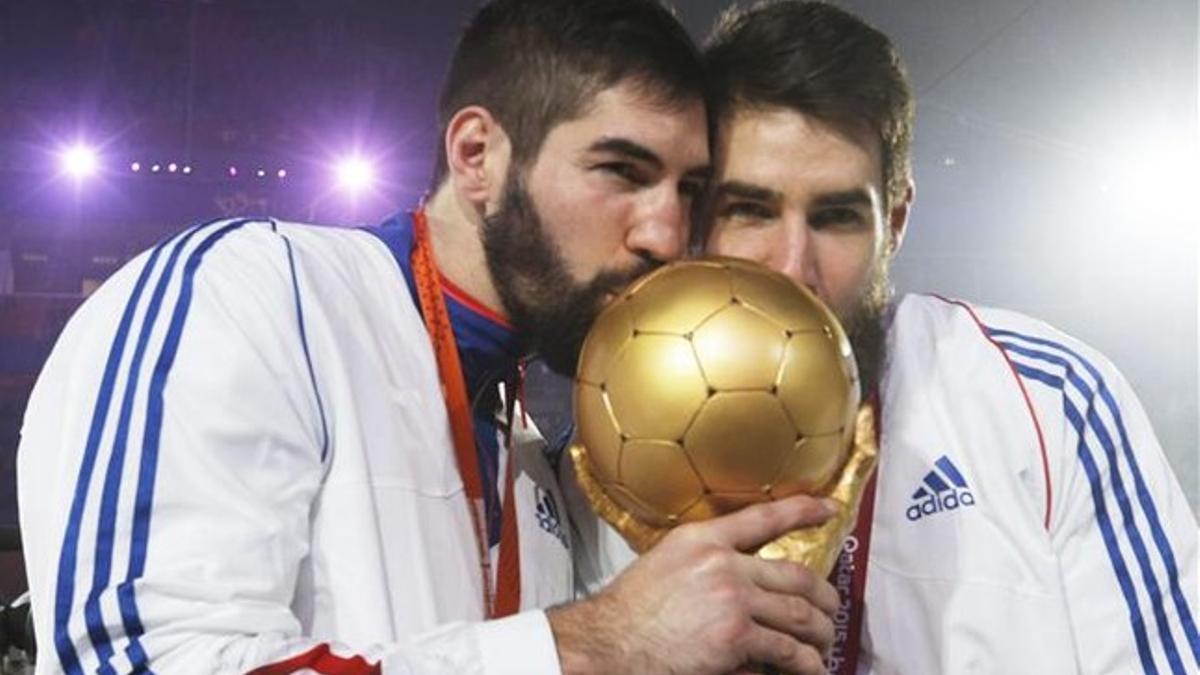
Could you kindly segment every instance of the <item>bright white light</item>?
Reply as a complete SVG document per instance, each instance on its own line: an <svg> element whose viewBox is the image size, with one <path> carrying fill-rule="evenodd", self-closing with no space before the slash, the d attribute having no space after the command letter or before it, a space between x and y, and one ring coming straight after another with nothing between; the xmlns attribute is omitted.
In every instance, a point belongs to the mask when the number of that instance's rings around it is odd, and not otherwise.
<svg viewBox="0 0 1200 675"><path fill-rule="evenodd" d="M1195 189L1196 181L1200 176L1200 171L1194 158L1182 153L1160 153L1156 155L1142 156L1129 167L1128 176L1141 197L1163 198L1164 193L1179 195Z"/></svg>
<svg viewBox="0 0 1200 675"><path fill-rule="evenodd" d="M265 170L260 168L256 172L256 176L260 178L262 178L266 176L266 172Z"/></svg>
<svg viewBox="0 0 1200 675"><path fill-rule="evenodd" d="M174 173L178 170L178 166L176 163L172 162L173 163L168 164L167 170L172 173Z"/></svg>
<svg viewBox="0 0 1200 675"><path fill-rule="evenodd" d="M138 161L133 161L130 166L131 171L135 172L139 172L141 169L141 165Z"/></svg>
<svg viewBox="0 0 1200 675"><path fill-rule="evenodd" d="M192 168L190 165L186 165L182 167L182 173L185 174L189 174L192 172Z"/></svg>
<svg viewBox="0 0 1200 675"><path fill-rule="evenodd" d="M1163 142L1143 148L1124 157L1117 177L1121 199L1125 206L1143 214L1179 220L1178 204L1164 195L1179 195L1192 193L1200 183L1200 158L1185 148L1172 148Z"/></svg>
<svg viewBox="0 0 1200 675"><path fill-rule="evenodd" d="M95 173L99 164L96 152L91 148L82 144L77 144L65 150L60 157L63 170L71 176L77 179L85 178Z"/></svg>
<svg viewBox="0 0 1200 675"><path fill-rule="evenodd" d="M161 169L160 165L159 164L155 164L151 166L151 171L156 173L160 171Z"/></svg>
<svg viewBox="0 0 1200 675"><path fill-rule="evenodd" d="M234 177L238 176L238 170L235 166L232 166L228 167L228 172L229 176Z"/></svg>
<svg viewBox="0 0 1200 675"><path fill-rule="evenodd" d="M284 169L279 169L277 172L277 177L281 179L286 177L288 172Z"/></svg>
<svg viewBox="0 0 1200 675"><path fill-rule="evenodd" d="M375 171L371 163L360 157L355 156L343 159L336 166L336 180L338 187L352 194L360 192L370 187L375 179Z"/></svg>

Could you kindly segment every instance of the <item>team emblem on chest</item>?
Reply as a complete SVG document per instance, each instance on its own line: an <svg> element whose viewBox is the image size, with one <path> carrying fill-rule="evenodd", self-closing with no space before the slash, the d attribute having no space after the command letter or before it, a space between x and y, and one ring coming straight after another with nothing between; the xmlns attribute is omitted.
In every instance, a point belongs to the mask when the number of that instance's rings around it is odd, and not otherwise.
<svg viewBox="0 0 1200 675"><path fill-rule="evenodd" d="M558 539L564 547L569 547L555 498L552 494L540 486L537 486L535 494L536 504L536 515L539 526L545 531Z"/></svg>
<svg viewBox="0 0 1200 675"><path fill-rule="evenodd" d="M911 496L912 503L906 511L907 519L914 522L923 518L962 508L968 508L975 505L975 498L962 474L945 454L934 462L934 466L924 477L920 486Z"/></svg>

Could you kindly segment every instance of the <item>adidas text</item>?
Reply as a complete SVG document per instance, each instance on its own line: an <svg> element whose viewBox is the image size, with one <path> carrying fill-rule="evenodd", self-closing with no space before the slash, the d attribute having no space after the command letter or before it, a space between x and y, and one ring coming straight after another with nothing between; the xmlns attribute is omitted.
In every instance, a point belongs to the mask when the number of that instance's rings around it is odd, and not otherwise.
<svg viewBox="0 0 1200 675"><path fill-rule="evenodd" d="M925 516L929 516L944 511L951 511L963 507L973 506L976 502L973 495L968 489L957 489L929 494L923 501L913 504L906 510L906 517L911 521L916 521Z"/></svg>

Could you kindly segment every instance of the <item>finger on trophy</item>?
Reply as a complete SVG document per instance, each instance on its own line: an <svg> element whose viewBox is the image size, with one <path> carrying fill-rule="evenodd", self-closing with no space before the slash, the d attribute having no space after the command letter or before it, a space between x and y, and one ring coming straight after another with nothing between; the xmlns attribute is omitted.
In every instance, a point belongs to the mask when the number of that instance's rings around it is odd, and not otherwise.
<svg viewBox="0 0 1200 675"><path fill-rule="evenodd" d="M638 554L646 552L666 534L667 529L657 528L642 521L629 511L618 504L608 495L594 476L586 448L581 444L573 444L570 449L577 481L582 491L592 507L593 511L614 528Z"/></svg>

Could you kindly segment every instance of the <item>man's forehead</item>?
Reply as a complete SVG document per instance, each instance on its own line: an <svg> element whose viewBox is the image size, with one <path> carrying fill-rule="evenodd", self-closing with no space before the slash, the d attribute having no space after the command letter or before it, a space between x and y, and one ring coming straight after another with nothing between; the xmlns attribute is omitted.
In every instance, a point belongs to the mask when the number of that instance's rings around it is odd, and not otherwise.
<svg viewBox="0 0 1200 675"><path fill-rule="evenodd" d="M882 182L881 144L868 132L836 127L817 118L786 108L767 108L743 108L723 118L719 128L717 172L721 180L780 185L799 182L829 189L845 190L856 185L879 188Z"/></svg>
<svg viewBox="0 0 1200 675"><path fill-rule="evenodd" d="M555 127L550 134L570 135L584 149L611 149L618 145L609 141L621 140L650 150L665 163L676 163L688 167L705 166L709 163L706 113L704 102L699 98L670 101L644 84L628 79L596 93L582 114Z"/></svg>

